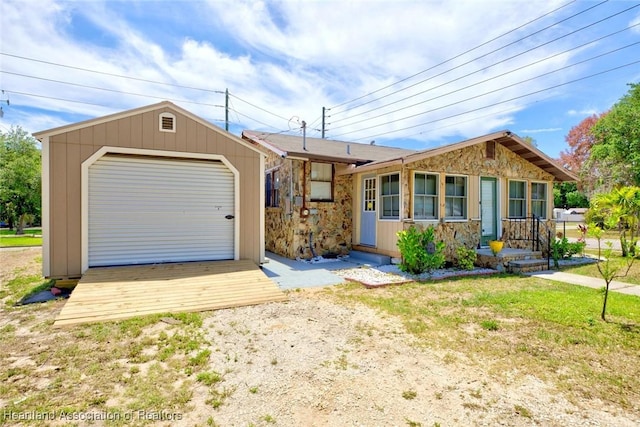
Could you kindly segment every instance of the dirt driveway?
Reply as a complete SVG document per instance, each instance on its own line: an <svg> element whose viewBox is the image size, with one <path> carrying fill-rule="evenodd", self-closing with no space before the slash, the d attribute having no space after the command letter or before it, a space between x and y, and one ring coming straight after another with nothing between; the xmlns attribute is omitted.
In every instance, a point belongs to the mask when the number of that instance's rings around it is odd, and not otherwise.
<svg viewBox="0 0 640 427"><path fill-rule="evenodd" d="M171 364L167 364L164 378L175 383L177 389L189 388L183 408L166 408L180 414L180 420L154 422L137 420L139 424L245 426L466 426L470 425L549 426L636 426L632 415L611 413L599 402L568 402L558 390L534 377L520 375L515 365L511 371L490 375L484 370L482 360L468 360L465 356L417 345L398 320L363 306L346 306L339 303L325 289L290 292L290 301L204 313L200 331L210 352L204 370L220 374L218 386L219 405L212 405L211 390L183 372L171 372ZM140 369L132 370L132 360L107 361L108 355L96 353L107 373L97 368L57 378L57 372L71 368L47 365L56 363L55 357L42 355L67 346L82 345L88 331L101 332L100 328L51 329L50 323L63 301L32 308L6 310L3 302L0 329L10 324L17 340L25 340L31 345L20 349L2 349L0 360L0 376L7 378L6 372L32 366L39 374L38 381L29 382L29 377L11 377L23 391L24 397L15 400L6 389L0 388L0 410L54 385L62 391L55 401L42 404L71 406L63 394L82 386L91 387L92 376L101 376L100 388L108 396L96 397L96 390L85 390L86 397L76 397L75 407L132 407L126 403L138 397L121 390L132 385ZM160 334L171 331L172 325L160 322L143 329L136 342L152 341ZM14 263L13 268L37 271L36 252L24 251L21 262ZM129 366L127 373L120 366ZM59 408L45 407L52 412Z"/></svg>

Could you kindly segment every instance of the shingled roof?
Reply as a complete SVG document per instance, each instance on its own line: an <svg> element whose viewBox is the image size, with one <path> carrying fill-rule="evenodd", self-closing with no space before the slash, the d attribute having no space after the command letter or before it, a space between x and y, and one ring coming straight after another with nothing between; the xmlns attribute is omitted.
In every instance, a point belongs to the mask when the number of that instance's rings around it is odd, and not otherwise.
<svg viewBox="0 0 640 427"><path fill-rule="evenodd" d="M293 135L273 134L259 131L245 130L241 133L243 138L259 146L276 153L283 157L290 157L312 160L323 160L337 163L356 164L363 164L375 161L379 161L417 153L418 151L392 147L332 140L307 137L304 145L302 135Z"/></svg>

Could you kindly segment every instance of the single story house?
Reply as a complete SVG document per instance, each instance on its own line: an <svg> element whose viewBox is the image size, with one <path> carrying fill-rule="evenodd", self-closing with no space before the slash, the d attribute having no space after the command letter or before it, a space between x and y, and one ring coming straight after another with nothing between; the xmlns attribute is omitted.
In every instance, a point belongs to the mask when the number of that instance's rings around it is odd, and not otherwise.
<svg viewBox="0 0 640 427"><path fill-rule="evenodd" d="M219 128L170 102L164 102L33 134L42 142L43 273L46 278L78 278L90 267L190 261L248 259L260 264L264 259L264 153L251 144Z"/></svg>
<svg viewBox="0 0 640 427"><path fill-rule="evenodd" d="M265 168L266 249L290 258L345 254L354 249L399 257L396 233L414 224L420 226L434 225L439 240L445 241L447 259L455 259L455 249L462 244L473 248L487 246L489 240L505 238L508 247L524 246L524 237L529 239L533 214L549 227L553 217L553 182L576 181L576 177L534 146L506 130L436 148L420 151L302 137L244 131L243 138L268 153Z"/></svg>

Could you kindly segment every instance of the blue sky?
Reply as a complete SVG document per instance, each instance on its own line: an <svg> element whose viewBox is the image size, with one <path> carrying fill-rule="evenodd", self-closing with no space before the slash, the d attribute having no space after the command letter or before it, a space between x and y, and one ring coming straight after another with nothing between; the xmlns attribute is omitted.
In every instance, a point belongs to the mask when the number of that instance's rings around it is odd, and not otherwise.
<svg viewBox="0 0 640 427"><path fill-rule="evenodd" d="M297 134L303 119L308 125L308 136L320 136L322 106L327 107L326 130L327 138L419 149L430 148L504 129L535 138L539 148L554 158L566 147L565 134L589 115L606 111L629 90L627 84L640 80L640 2L620 0L601 1L475 0L441 1L148 1L2 1L0 5L0 88L5 91L0 130L17 125L34 132L154 103L166 98L223 128L225 88L230 91L230 130L238 135L243 128Z"/></svg>

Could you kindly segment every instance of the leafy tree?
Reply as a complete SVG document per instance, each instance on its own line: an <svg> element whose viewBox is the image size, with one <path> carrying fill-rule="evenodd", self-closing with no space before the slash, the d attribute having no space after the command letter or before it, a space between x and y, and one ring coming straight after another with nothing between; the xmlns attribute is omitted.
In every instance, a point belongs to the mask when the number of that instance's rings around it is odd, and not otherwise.
<svg viewBox="0 0 640 427"><path fill-rule="evenodd" d="M589 201L586 195L578 190L577 184L573 182L554 183L554 207L577 207L584 208L589 207Z"/></svg>
<svg viewBox="0 0 640 427"><path fill-rule="evenodd" d="M602 114L589 116L572 128L566 136L565 140L569 146L569 150L563 150L560 154L560 162L566 168L577 174L580 178L580 188L588 194L593 194L606 183L602 178L603 173L607 170L602 168L602 163L591 159L591 150L597 141L596 137L592 134L592 129L599 120L608 114L603 112Z"/></svg>
<svg viewBox="0 0 640 427"><path fill-rule="evenodd" d="M40 216L41 202L41 153L36 139L28 135L26 131L19 127L12 127L7 133L0 132L0 217L16 227L16 234L23 234L26 223Z"/></svg>
<svg viewBox="0 0 640 427"><path fill-rule="evenodd" d="M617 228L620 232L620 239L623 257L634 257L637 253L636 247L640 230L640 187L631 186L614 189L609 193L599 194L591 200L591 206L589 214L589 221L596 221L609 228Z"/></svg>
<svg viewBox="0 0 640 427"><path fill-rule="evenodd" d="M608 114L598 120L591 131L598 142L592 147L591 158L597 161L603 161L611 166L611 177L614 184L627 185L640 185L640 84L629 84L630 90L612 108Z"/></svg>

